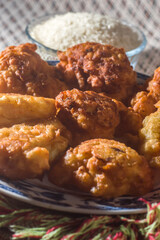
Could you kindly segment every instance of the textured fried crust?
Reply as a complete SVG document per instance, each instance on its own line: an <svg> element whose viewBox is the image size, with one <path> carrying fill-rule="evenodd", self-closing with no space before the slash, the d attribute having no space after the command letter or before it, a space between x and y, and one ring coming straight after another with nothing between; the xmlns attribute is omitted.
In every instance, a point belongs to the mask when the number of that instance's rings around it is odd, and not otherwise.
<svg viewBox="0 0 160 240"><path fill-rule="evenodd" d="M149 82L148 89L146 90L150 91L151 95L152 95L156 102L160 100L160 67L158 67L154 72L154 74L153 79Z"/></svg>
<svg viewBox="0 0 160 240"><path fill-rule="evenodd" d="M27 44L22 44L18 46L12 46L8 47L3 51L1 52L0 57L0 93L17 93L38 96L50 97L54 98L60 91L67 89L66 85L58 79L56 72L56 68L53 66L49 66L46 62L41 59L39 55L35 52L36 48L37 48L35 44L25 43Z"/></svg>
<svg viewBox="0 0 160 240"><path fill-rule="evenodd" d="M152 187L152 178L150 169L147 162L145 158L141 156L134 150L117 141L104 139L92 139L82 143L78 146L74 148L70 148L62 158L54 164L49 174L49 180L53 183L59 186L73 189L77 189L82 191L91 193L92 195L107 198L105 199L119 196L126 194L129 195L142 195L150 191Z"/></svg>
<svg viewBox="0 0 160 240"><path fill-rule="evenodd" d="M55 104L57 109L57 116L64 125L71 131L73 135L74 145L84 140L92 138L112 138L114 133L115 129L119 122L119 105L118 101L112 99L92 91L86 91L84 92L77 89L70 90L64 91L57 96L55 100Z"/></svg>
<svg viewBox="0 0 160 240"><path fill-rule="evenodd" d="M133 70L125 53L124 49L120 48L116 48L110 45L104 45L97 43L91 43L87 42L87 43L78 44L68 49L64 52L58 52L58 56L60 60L60 62L57 66L63 74L63 78L70 87L71 88L78 88L82 90L92 90L98 92L105 92L109 96L118 100L125 100L131 93L136 82L136 74Z"/></svg>
<svg viewBox="0 0 160 240"><path fill-rule="evenodd" d="M125 133L129 133L134 135L138 134L139 129L142 127L142 118L140 114L135 112L132 107L127 107L123 109L125 110L121 110L120 113L120 122L116 130L116 133L119 135L121 135Z"/></svg>
<svg viewBox="0 0 160 240"><path fill-rule="evenodd" d="M138 92L135 97L131 100L131 105L133 108L133 110L141 115L143 119L147 116L156 111L156 107L153 105L157 102L156 101L150 92L142 91L140 92Z"/></svg>
<svg viewBox="0 0 160 240"><path fill-rule="evenodd" d="M140 114L136 112L130 107L126 107L120 111L120 122L115 131L115 133L114 137L121 142L125 143L127 146L132 147L132 148L137 150L138 148L138 144L139 140L138 137L138 133L142 126L142 120L143 120Z"/></svg>
<svg viewBox="0 0 160 240"><path fill-rule="evenodd" d="M3 93L5 94L0 94L0 127L4 127L19 123L23 123L30 120L40 119L54 117L56 113L55 100L50 98L36 97L31 96L27 95L15 94L7 94Z"/></svg>
<svg viewBox="0 0 160 240"><path fill-rule="evenodd" d="M1 128L0 131L0 175L7 177L11 179L18 179L33 178L41 176L44 172L44 171L49 169L51 163L65 151L68 145L70 137L70 134L61 123L57 120L46 120L37 123L35 122L30 123L13 125L12 127L8 128Z"/></svg>
<svg viewBox="0 0 160 240"><path fill-rule="evenodd" d="M160 110L157 110L157 111L151 114L144 119L143 123L143 127L140 131L139 135L140 139L140 152L145 155L149 162L152 167L156 167L160 168Z"/></svg>
<svg viewBox="0 0 160 240"><path fill-rule="evenodd" d="M143 119L144 118L152 113L156 111L156 109L155 105L160 99L160 67L156 69L154 73L153 79L149 79L147 82L148 86L146 86L146 91L142 91L137 93L135 97L131 100L131 106L133 107L134 111L140 113Z"/></svg>

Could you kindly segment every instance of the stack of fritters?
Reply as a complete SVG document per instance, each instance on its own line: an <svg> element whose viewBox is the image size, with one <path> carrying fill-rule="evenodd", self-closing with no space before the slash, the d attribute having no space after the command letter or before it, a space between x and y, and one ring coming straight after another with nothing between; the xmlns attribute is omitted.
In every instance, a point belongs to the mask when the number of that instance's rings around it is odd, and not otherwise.
<svg viewBox="0 0 160 240"><path fill-rule="evenodd" d="M133 146L136 150L143 141L139 142L139 131L142 127L142 120L146 114L142 114L144 104L141 111L138 103L141 95L145 95L148 102L154 102L145 110L147 114L155 108L154 103L157 99L153 93L150 100L148 94L138 93L132 101L132 105L128 104L137 89L136 74L132 68L123 49L119 49L109 45L104 45L97 43L82 43L57 54L61 61L55 66L49 66L35 51L37 47L33 44L25 44L15 47L10 47L3 51L0 56L0 171L0 175L13 179L38 178L47 172L50 181L57 185L90 193L94 196L110 198L125 194L134 195L143 195L152 189L153 183L152 172L150 168L148 159L128 146ZM150 93L154 91L154 84L149 83ZM141 153L146 155L142 149Z"/></svg>
<svg viewBox="0 0 160 240"><path fill-rule="evenodd" d="M67 149L71 136L69 132L55 117L55 112L56 112L54 99L50 99L16 94L1 94L0 99L0 122L1 126L0 131L0 175L13 179L20 179L40 177L43 175L46 170L49 170L51 163Z"/></svg>

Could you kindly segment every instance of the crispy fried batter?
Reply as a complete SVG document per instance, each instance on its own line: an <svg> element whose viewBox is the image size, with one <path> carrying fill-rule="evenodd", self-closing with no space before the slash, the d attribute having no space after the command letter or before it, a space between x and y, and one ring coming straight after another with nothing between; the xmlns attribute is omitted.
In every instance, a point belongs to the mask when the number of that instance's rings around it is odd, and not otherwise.
<svg viewBox="0 0 160 240"><path fill-rule="evenodd" d="M31 96L27 95L15 94L9 93L11 94L7 94L3 93L5 94L0 94L0 127L4 127L19 123L23 123L30 120L41 119L45 118L54 117L56 113L55 102L55 100L50 98L36 97Z"/></svg>
<svg viewBox="0 0 160 240"><path fill-rule="evenodd" d="M137 93L135 97L131 100L131 106L132 106L134 111L140 113L143 119L144 118L150 114L156 111L155 103L157 103L160 99L160 67L155 70L153 78L148 79L147 84L145 91L141 91Z"/></svg>
<svg viewBox="0 0 160 240"><path fill-rule="evenodd" d="M131 107L127 107L122 110L120 110L120 123L117 128L116 131L118 135L122 135L124 133L129 133L134 135L138 134L139 129L142 127L142 118L140 114L135 112Z"/></svg>
<svg viewBox="0 0 160 240"><path fill-rule="evenodd" d="M49 180L53 183L57 185L62 187L66 187L72 189L78 189L82 191L91 193L94 196L102 197L108 199L108 198L117 197L125 194L130 195L142 195L146 193L151 190L152 186L152 178L150 169L147 162L145 158L141 156L134 150L128 147L123 144L113 140L101 139L93 139L84 142L74 148L70 148L62 158L54 164L49 174Z"/></svg>
<svg viewBox="0 0 160 240"><path fill-rule="evenodd" d="M156 102L160 100L160 67L159 67L155 70L153 78L150 82L149 80L149 82L147 90L150 91L151 95L152 95Z"/></svg>
<svg viewBox="0 0 160 240"><path fill-rule="evenodd" d="M7 177L11 179L18 179L33 178L41 176L44 172L44 171L49 169L51 163L65 151L68 145L70 137L70 133L66 129L58 120L43 120L45 121L14 125L9 128L1 128L0 131L0 175Z"/></svg>
<svg viewBox="0 0 160 240"><path fill-rule="evenodd" d="M57 116L64 125L72 132L73 136L74 145L78 144L83 140L100 137L103 138L112 138L114 133L115 129L119 122L119 105L118 101L112 99L92 91L87 91L83 92L77 89L73 89L71 90L63 91L56 97L55 102L57 110Z"/></svg>
<svg viewBox="0 0 160 240"><path fill-rule="evenodd" d="M135 97L131 100L131 105L133 108L133 110L141 115L143 119L151 113L152 113L156 111L156 109L154 105L156 102L156 100L155 100L150 92L142 91L140 92L138 92Z"/></svg>
<svg viewBox="0 0 160 240"><path fill-rule="evenodd" d="M71 88L78 88L82 90L92 90L98 92L105 92L109 96L118 100L125 100L130 96L134 86L136 83L136 74L133 70L125 53L124 49L120 48L120 49L114 47L110 45L104 45L97 43L88 43L82 43L68 49L64 52L58 52L58 56L60 60L60 62L57 66L63 74L63 78L70 87Z"/></svg>
<svg viewBox="0 0 160 240"><path fill-rule="evenodd" d="M143 120L140 114L136 112L130 107L126 107L120 110L120 122L115 131L115 138L121 142L125 143L127 146L132 147L132 148L137 150L138 148L139 139L138 138L138 133L142 126L142 120Z"/></svg>
<svg viewBox="0 0 160 240"><path fill-rule="evenodd" d="M54 98L60 91L67 89L66 84L58 79L56 72L56 68L53 66L49 66L46 62L41 59L39 55L35 52L36 48L37 48L35 44L25 43L27 44L22 44L18 46L12 46L8 47L3 51L1 52L0 57L0 93L17 93L37 96L41 96Z"/></svg>
<svg viewBox="0 0 160 240"><path fill-rule="evenodd" d="M145 155L149 162L152 167L160 168L160 109L157 110L157 111L151 114L144 119L143 124L143 128L141 129L139 134L140 138L140 152ZM158 107L159 107L160 103L159 102L155 105Z"/></svg>

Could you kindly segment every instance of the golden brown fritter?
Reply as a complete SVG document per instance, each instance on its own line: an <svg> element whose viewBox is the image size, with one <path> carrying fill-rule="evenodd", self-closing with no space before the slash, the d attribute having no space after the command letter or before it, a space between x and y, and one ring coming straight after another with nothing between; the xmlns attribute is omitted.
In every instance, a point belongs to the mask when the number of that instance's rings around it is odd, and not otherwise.
<svg viewBox="0 0 160 240"><path fill-rule="evenodd" d="M99 43L91 43L90 42L79 44L72 47L63 52L58 52L58 56L60 61L56 67L63 73L63 78L66 83L72 88L78 88L81 90L92 90L98 92L104 92L112 98L119 100L126 100L131 94L136 83L136 74L133 70L125 53L124 49L120 48L116 48L110 45L103 45Z"/></svg>
<svg viewBox="0 0 160 240"><path fill-rule="evenodd" d="M155 70L153 78L148 79L148 80L145 85L145 91L141 91L136 94L131 101L131 106L133 107L134 111L140 113L143 119L144 118L150 114L156 111L156 109L155 105L160 99L160 67Z"/></svg>
<svg viewBox="0 0 160 240"><path fill-rule="evenodd" d="M142 118L140 114L135 112L132 107L125 107L125 108L120 110L120 122L116 130L116 132L118 135L122 135L124 133L129 133L134 135L138 134L139 129L142 127Z"/></svg>
<svg viewBox="0 0 160 240"><path fill-rule="evenodd" d="M135 97L131 100L131 105L133 108L133 110L141 115L143 119L147 116L156 111L156 107L154 105L156 102L156 100L155 100L150 92L142 91L140 92L138 92Z"/></svg>
<svg viewBox="0 0 160 240"><path fill-rule="evenodd" d="M51 163L65 151L68 145L70 138L70 134L62 124L57 120L43 120L45 121L13 125L12 127L8 128L1 128L0 131L0 175L7 177L11 179L18 179L33 178L41 176L44 172L49 169Z"/></svg>
<svg viewBox="0 0 160 240"><path fill-rule="evenodd" d="M37 97L26 95L7 93L3 93L1 94L0 95L0 127L4 127L19 123L23 123L27 121L46 118L54 117L56 113L55 100L50 98Z"/></svg>
<svg viewBox="0 0 160 240"><path fill-rule="evenodd" d="M145 155L149 162L152 167L156 167L160 168L160 109L157 110L157 111L151 114L145 118L143 122L143 126L139 133L140 141L140 152ZM158 107L160 103L159 104L158 102L156 106Z"/></svg>
<svg viewBox="0 0 160 240"><path fill-rule="evenodd" d="M134 150L117 141L104 139L93 139L81 143L81 144L74 148L70 148L62 158L56 162L54 164L49 174L49 179L52 183L57 185L61 187L66 187L75 190L75 189L90 193L94 196L106 198L106 199L123 195L142 195L148 192L152 189L152 178L150 169L146 160L143 156L141 156Z"/></svg>
<svg viewBox="0 0 160 240"><path fill-rule="evenodd" d="M119 123L119 102L108 97L97 93L92 91L81 91L77 89L73 89L71 90L63 91L57 96L55 100L55 104L57 109L57 116L62 123L72 132L73 136L73 141L74 146L84 140L92 138L112 138L116 127Z"/></svg>
<svg viewBox="0 0 160 240"><path fill-rule="evenodd" d="M154 71L154 75L152 80L150 81L149 82L147 90L151 93L152 96L155 100L157 103L160 99L160 67L159 67Z"/></svg>
<svg viewBox="0 0 160 240"><path fill-rule="evenodd" d="M25 43L27 44L22 44L18 46L12 46L8 47L3 51L1 52L0 57L0 93L17 93L30 95L37 96L41 96L54 98L60 91L67 89L66 84L60 81L57 76L56 69L54 66L49 66L48 63L41 59L39 55L35 52L36 48L37 48L35 44Z"/></svg>
<svg viewBox="0 0 160 240"><path fill-rule="evenodd" d="M126 107L120 110L120 122L115 131L115 138L119 141L124 143L128 146L132 148L137 150L139 142L138 133L142 126L142 120L143 120L140 114L136 112L130 107Z"/></svg>

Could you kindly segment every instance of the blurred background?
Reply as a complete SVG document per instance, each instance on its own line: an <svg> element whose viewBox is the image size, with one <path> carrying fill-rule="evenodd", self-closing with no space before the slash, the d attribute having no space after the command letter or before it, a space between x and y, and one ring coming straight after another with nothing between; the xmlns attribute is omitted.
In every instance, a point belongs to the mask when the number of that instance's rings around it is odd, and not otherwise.
<svg viewBox="0 0 160 240"><path fill-rule="evenodd" d="M160 0L148 0L150 1L142 0L83 0L16 0L0 0L0 52L7 46L12 45L19 45L17 44L28 42L25 32L26 25L31 22L31 20L44 15L51 14L57 14L61 12L88 12L99 13L107 15L111 17L125 20L140 28L146 36L147 40L147 45L144 51L141 55L139 59L138 63L135 70L148 75L152 75L154 71L160 64Z"/></svg>

